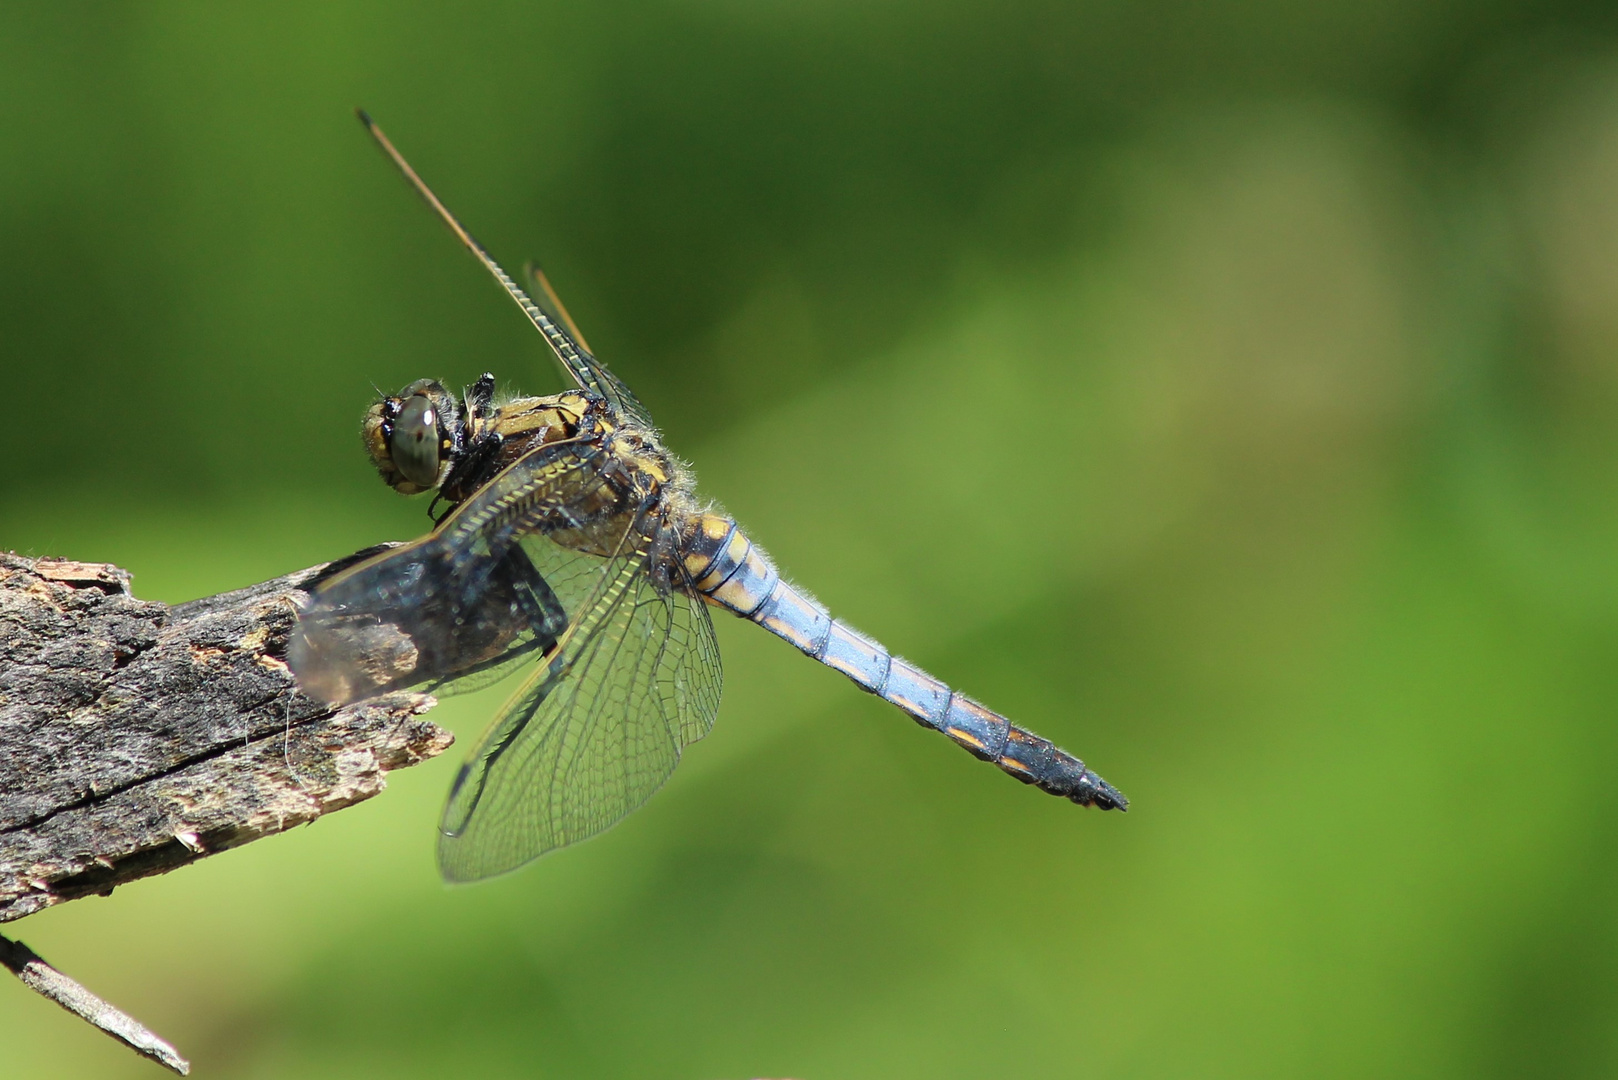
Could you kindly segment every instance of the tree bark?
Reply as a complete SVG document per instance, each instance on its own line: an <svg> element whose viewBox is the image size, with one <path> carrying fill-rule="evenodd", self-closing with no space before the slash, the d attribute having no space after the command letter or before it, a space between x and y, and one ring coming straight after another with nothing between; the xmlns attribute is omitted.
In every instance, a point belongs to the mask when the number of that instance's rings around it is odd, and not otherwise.
<svg viewBox="0 0 1618 1080"><path fill-rule="evenodd" d="M0 555L0 923L195 861L367 799L383 790L385 772L431 758L451 745L451 734L418 717L436 702L426 694L401 693L333 710L298 693L282 656L303 592L336 563L172 607L131 596L128 573L113 566Z"/></svg>
<svg viewBox="0 0 1618 1080"><path fill-rule="evenodd" d="M454 741L450 733L419 717L436 703L426 694L398 693L336 709L299 694L283 657L298 605L317 580L371 552L243 589L173 606L134 598L128 573L114 566L0 554L0 923L182 866L367 799L384 789L386 772L438 755Z"/></svg>

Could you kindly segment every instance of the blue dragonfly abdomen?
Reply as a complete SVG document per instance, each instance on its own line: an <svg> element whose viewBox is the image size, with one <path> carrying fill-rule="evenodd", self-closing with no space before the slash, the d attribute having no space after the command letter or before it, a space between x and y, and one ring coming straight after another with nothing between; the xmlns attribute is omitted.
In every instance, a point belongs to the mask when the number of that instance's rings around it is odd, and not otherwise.
<svg viewBox="0 0 1618 1080"><path fill-rule="evenodd" d="M1080 804L1106 809L1126 809L1127 799L1078 759L1054 744L963 695L833 617L821 604L792 586L733 519L709 512L699 517L682 541L682 561L694 589L708 601L755 623L792 644L812 658L844 674L861 688L897 706L922 726L943 733L977 757L990 761L1018 780Z"/></svg>

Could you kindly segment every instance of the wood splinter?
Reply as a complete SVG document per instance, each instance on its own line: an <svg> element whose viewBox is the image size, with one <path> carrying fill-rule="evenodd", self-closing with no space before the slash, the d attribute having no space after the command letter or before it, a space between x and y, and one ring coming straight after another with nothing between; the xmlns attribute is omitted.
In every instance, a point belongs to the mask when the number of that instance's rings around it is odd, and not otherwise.
<svg viewBox="0 0 1618 1080"><path fill-rule="evenodd" d="M174 1047L128 1015L114 1007L47 963L24 944L0 936L0 963L19 977L26 986L88 1022L142 1055L184 1076L190 1072L190 1064Z"/></svg>
<svg viewBox="0 0 1618 1080"><path fill-rule="evenodd" d="M299 694L283 659L298 604L323 575L371 552L243 589L173 606L134 598L128 573L111 565L28 558L0 552L0 923L86 896L110 894L115 886L180 867L363 801L384 789L386 772L434 757L452 744L453 735L420 717L436 703L430 695L403 692L335 709ZM190 1068L174 1048L12 940L0 938L0 961L27 985L154 1060L182 1074Z"/></svg>

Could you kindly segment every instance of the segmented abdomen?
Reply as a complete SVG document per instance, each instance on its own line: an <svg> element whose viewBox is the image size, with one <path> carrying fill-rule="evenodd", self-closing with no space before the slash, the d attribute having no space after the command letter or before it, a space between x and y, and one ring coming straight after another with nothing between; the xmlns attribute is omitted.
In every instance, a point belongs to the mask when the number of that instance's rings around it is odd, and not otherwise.
<svg viewBox="0 0 1618 1080"><path fill-rule="evenodd" d="M955 691L829 615L825 608L784 581L762 550L752 543L732 519L707 513L685 540L682 553L685 568L697 591L710 601L760 625L822 663L846 675L860 687L898 706L922 725L944 733L980 759L991 761L1015 778L1083 805L1124 809L1127 799L1068 752Z"/></svg>

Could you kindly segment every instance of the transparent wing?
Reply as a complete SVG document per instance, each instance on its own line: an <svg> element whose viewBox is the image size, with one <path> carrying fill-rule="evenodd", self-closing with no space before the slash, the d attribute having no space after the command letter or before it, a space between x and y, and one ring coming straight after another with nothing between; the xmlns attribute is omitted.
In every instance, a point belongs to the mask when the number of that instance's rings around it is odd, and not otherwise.
<svg viewBox="0 0 1618 1080"><path fill-rule="evenodd" d="M571 336L583 363L592 369L593 381L589 387L609 401L621 417L649 430L655 430L655 426L647 410L632 391L603 364L597 360L543 271L532 261L524 266L525 277L533 288L533 294L537 302L550 318L564 327Z"/></svg>
<svg viewBox="0 0 1618 1080"><path fill-rule="evenodd" d="M559 562L546 548L518 543L522 536L551 529L572 528L603 511L605 483L599 472L599 451L559 443L513 463L425 538L370 558L333 576L314 590L289 641L288 661L305 693L336 705L423 683L434 690L475 688L508 674L513 668L554 650L576 609L568 604L587 588L574 579L599 574L599 568Z"/></svg>
<svg viewBox="0 0 1618 1080"><path fill-rule="evenodd" d="M704 736L711 728L720 698L722 670L707 606L680 590L660 588L648 570L647 545L607 560L596 587L554 653L505 706L457 777L440 826L439 865L447 880L466 883L510 871L543 854L602 831L645 802L672 773L684 746Z"/></svg>
<svg viewBox="0 0 1618 1080"><path fill-rule="evenodd" d="M581 388L594 392L606 400L625 418L651 428L650 419L634 395L580 344L564 326L571 321L542 309L506 272L437 197L362 109L357 114L365 127L404 176L464 245L471 251L518 305L544 337L563 372Z"/></svg>

